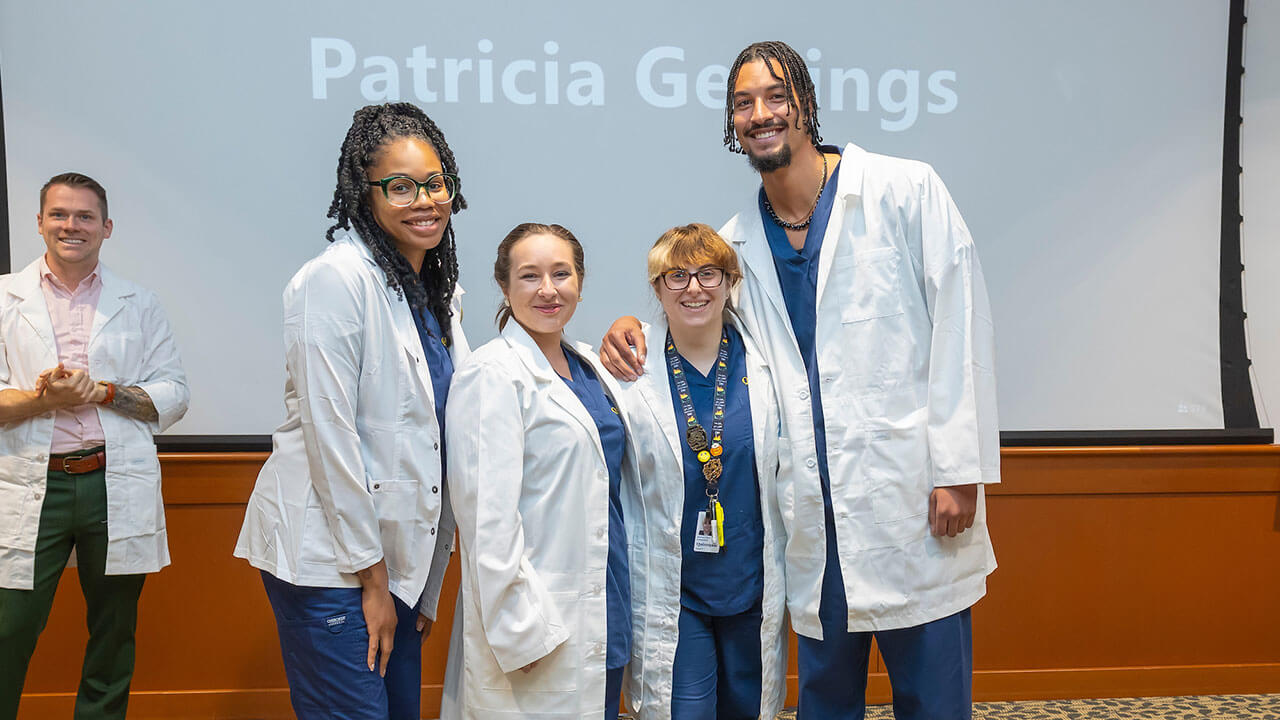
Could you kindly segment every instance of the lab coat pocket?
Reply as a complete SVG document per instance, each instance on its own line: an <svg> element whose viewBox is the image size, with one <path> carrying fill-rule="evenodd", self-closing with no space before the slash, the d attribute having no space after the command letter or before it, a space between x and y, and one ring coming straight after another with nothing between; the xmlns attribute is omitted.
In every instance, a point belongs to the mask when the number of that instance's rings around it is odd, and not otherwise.
<svg viewBox="0 0 1280 720"><path fill-rule="evenodd" d="M134 384L140 380L135 376L135 369L142 366L143 339L140 333L135 331L115 331L109 326L99 335L98 346L103 350L98 353L97 348L90 348L90 375L122 384Z"/></svg>
<svg viewBox="0 0 1280 720"><path fill-rule="evenodd" d="M108 531L111 538L139 536L155 532L163 526L163 501L159 487L160 473L158 458L148 448L129 455L123 471L114 472L109 465L106 475L109 524ZM124 486L117 488L112 487L118 483ZM116 501L116 497L128 505Z"/></svg>
<svg viewBox="0 0 1280 720"><path fill-rule="evenodd" d="M571 629L568 638L540 660L528 674L518 670L508 674L513 691L531 693L560 693L577 689L584 651L577 634ZM578 592L552 592L551 596L562 617L577 617Z"/></svg>
<svg viewBox="0 0 1280 720"><path fill-rule="evenodd" d="M17 547L25 525L29 520L29 513L35 506L34 489L22 480L29 475L24 466L28 464L27 460L14 456L0 457L0 547ZM36 532L28 532L32 545L21 549L33 550Z"/></svg>
<svg viewBox="0 0 1280 720"><path fill-rule="evenodd" d="M909 477L890 477L886 475L872 475L869 494L877 531L880 536L877 540L892 542L904 539L927 534L928 528L929 489Z"/></svg>
<svg viewBox="0 0 1280 720"><path fill-rule="evenodd" d="M903 314L902 298L899 286L899 275L900 253L894 246L866 250L836 259L833 281L841 283L841 318L843 323L851 323Z"/></svg>

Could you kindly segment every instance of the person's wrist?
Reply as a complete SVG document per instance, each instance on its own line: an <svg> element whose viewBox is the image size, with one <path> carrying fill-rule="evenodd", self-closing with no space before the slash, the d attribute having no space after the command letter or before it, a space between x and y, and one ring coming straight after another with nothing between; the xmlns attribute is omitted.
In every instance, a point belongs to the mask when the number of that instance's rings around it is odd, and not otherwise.
<svg viewBox="0 0 1280 720"><path fill-rule="evenodd" d="M97 384L93 401L100 405L109 405L114 399L116 391L116 387L113 383L105 381L98 381Z"/></svg>

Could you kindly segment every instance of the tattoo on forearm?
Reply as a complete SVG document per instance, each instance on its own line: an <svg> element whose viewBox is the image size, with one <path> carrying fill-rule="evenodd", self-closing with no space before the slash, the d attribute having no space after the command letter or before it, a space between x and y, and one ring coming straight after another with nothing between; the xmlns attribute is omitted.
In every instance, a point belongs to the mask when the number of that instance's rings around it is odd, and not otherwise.
<svg viewBox="0 0 1280 720"><path fill-rule="evenodd" d="M159 419L158 411L149 395L139 387L133 386L127 387L117 386L115 395L109 406L116 411L133 418L149 422L153 422Z"/></svg>

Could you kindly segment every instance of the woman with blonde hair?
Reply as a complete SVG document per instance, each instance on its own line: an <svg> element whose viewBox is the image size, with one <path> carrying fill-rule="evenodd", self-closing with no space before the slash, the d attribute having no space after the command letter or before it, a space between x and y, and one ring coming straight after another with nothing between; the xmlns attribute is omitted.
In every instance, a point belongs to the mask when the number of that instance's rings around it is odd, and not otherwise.
<svg viewBox="0 0 1280 720"><path fill-rule="evenodd" d="M732 313L731 293L742 276L735 253L711 227L693 223L664 232L648 253L648 278L664 314L645 329L648 346L663 351L650 353L643 373L628 391L643 492L641 527L632 527L633 558L646 558L632 566L637 644L627 690L640 719L717 720L773 719L785 698L783 531L775 495L779 425L773 387L767 365Z"/></svg>

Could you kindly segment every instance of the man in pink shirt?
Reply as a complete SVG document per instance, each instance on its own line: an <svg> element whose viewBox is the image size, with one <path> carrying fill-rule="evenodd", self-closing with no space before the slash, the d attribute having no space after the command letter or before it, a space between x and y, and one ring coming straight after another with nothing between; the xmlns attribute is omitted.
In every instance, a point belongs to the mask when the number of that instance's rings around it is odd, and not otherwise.
<svg viewBox="0 0 1280 720"><path fill-rule="evenodd" d="M100 247L113 232L104 189L95 180L74 172L53 177L41 190L37 227L48 248L45 254L20 272L0 276L0 499L0 720L15 718L30 656L46 623L57 583L74 547L87 610L89 637L75 712L75 718L124 718L133 668L137 604L145 575L169 563L154 437L184 415L189 394L169 325L154 293L116 276L99 262Z"/></svg>

